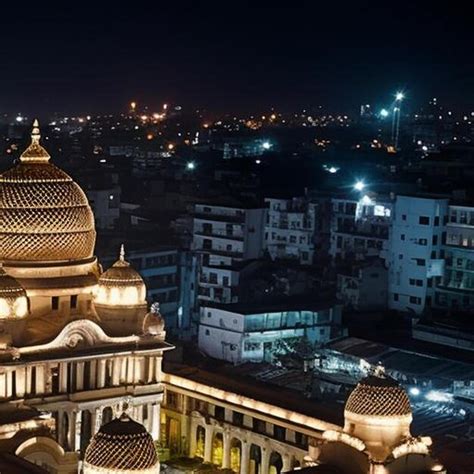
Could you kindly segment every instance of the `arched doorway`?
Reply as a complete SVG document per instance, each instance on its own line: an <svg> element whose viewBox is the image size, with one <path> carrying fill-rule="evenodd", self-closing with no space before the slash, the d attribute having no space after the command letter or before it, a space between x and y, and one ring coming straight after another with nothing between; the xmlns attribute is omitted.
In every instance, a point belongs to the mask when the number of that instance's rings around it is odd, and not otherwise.
<svg viewBox="0 0 474 474"><path fill-rule="evenodd" d="M266 474L268 473L261 473L262 454L261 449L260 447L254 444L252 444L250 448L249 460L250 458L248 474Z"/></svg>
<svg viewBox="0 0 474 474"><path fill-rule="evenodd" d="M196 430L196 449L194 455L194 457L204 458L205 442L206 435L205 430L202 426L198 426Z"/></svg>
<svg viewBox="0 0 474 474"><path fill-rule="evenodd" d="M65 412L64 411L60 417L61 428L58 434L61 433L62 435L62 439L58 438L58 442L67 452L70 448L69 439L69 415Z"/></svg>
<svg viewBox="0 0 474 474"><path fill-rule="evenodd" d="M223 437L222 433L216 433L213 438L212 445L212 451L211 460L212 464L219 466L222 466L223 458Z"/></svg>
<svg viewBox="0 0 474 474"><path fill-rule="evenodd" d="M269 465L269 474L279 474L282 472L283 464L282 458L280 454L276 452L272 452L270 456Z"/></svg>
<svg viewBox="0 0 474 474"><path fill-rule="evenodd" d="M293 471L296 468L300 468L301 466L300 462L298 460L294 455L292 458L291 466Z"/></svg>
<svg viewBox="0 0 474 474"><path fill-rule="evenodd" d="M242 444L240 440L233 438L230 444L230 467L234 472L239 473L241 468L240 463L241 465L241 460Z"/></svg>
<svg viewBox="0 0 474 474"><path fill-rule="evenodd" d="M103 409L102 416L102 425L103 425L113 420L113 411L111 407L106 407Z"/></svg>
<svg viewBox="0 0 474 474"><path fill-rule="evenodd" d="M84 452L88 445L91 435L91 413L87 410L83 410L81 414L80 440L80 452Z"/></svg>

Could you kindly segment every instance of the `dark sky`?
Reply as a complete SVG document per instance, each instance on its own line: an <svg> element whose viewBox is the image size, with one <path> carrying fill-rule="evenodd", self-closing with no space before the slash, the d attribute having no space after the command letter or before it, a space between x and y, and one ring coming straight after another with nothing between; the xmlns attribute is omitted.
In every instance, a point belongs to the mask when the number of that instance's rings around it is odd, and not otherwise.
<svg viewBox="0 0 474 474"><path fill-rule="evenodd" d="M322 104L334 110L347 111L363 102L383 103L397 88L404 88L412 104L420 103L432 95L453 104L472 104L474 85L473 36L472 19L460 2L449 1L437 7L434 2L386 2L296 1L269 3L228 1L214 2L141 2L128 0L123 8L118 1L105 6L101 0L92 3L63 1L60 6L44 0L33 9L24 2L3 2L0 20L0 112L47 113L59 112L74 113L124 110L131 99L156 107L164 101L222 111L257 111L272 106L285 110Z"/></svg>

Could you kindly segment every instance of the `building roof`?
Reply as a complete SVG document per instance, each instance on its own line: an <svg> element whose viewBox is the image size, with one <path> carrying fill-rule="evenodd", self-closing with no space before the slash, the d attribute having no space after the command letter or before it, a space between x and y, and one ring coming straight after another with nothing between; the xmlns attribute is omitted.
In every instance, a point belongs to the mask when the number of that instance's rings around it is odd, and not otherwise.
<svg viewBox="0 0 474 474"><path fill-rule="evenodd" d="M31 137L32 143L22 155L20 163L0 175L0 214L2 218L2 225L0 233L0 261L66 261L84 259L93 256L95 241L94 217L85 194L70 176L49 162L50 156L40 144L40 134L37 121L35 123Z"/></svg>
<svg viewBox="0 0 474 474"><path fill-rule="evenodd" d="M132 471L137 473L144 472L159 466L156 450L153 440L151 436L142 425L134 421L125 414L122 414L121 418L115 419L101 427L99 431L92 439L86 450L84 460L84 465L86 466L109 470L115 472L115 470Z"/></svg>
<svg viewBox="0 0 474 474"><path fill-rule="evenodd" d="M384 371L380 370L362 379L351 393L346 403L345 412L366 416L389 417L411 415L411 408L407 393L394 379L385 375Z"/></svg>

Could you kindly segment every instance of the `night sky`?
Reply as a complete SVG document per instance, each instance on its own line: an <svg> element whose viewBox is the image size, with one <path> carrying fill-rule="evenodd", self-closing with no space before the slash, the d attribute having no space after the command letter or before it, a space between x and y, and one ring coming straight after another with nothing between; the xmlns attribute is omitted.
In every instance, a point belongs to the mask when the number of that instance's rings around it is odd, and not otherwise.
<svg viewBox="0 0 474 474"><path fill-rule="evenodd" d="M234 1L210 2L165 2L127 2L127 7L100 4L98 0L94 4L83 2L63 2L60 7L44 0L32 9L23 2L4 2L0 17L0 112L35 114L100 112L126 110L127 104L132 98L155 109L165 101L223 112L259 111L271 106L284 110L323 105L334 111L350 111L363 102L381 103L397 89L404 88L413 107L433 96L455 105L473 105L474 75L472 19L460 2L450 2L441 6L432 3L376 2L286 2L293 6L279 7L277 2L252 7L250 3Z"/></svg>

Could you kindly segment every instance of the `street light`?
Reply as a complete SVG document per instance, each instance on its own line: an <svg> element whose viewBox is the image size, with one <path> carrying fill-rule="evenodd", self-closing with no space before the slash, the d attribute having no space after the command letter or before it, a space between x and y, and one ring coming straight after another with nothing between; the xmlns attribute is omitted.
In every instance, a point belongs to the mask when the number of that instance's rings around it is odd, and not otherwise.
<svg viewBox="0 0 474 474"><path fill-rule="evenodd" d="M403 100L404 99L404 95L403 92L397 92L395 96L396 100L399 101Z"/></svg>
<svg viewBox="0 0 474 474"><path fill-rule="evenodd" d="M389 113L387 109L383 108L384 109L381 109L380 113L380 117L384 118L388 117Z"/></svg>
<svg viewBox="0 0 474 474"><path fill-rule="evenodd" d="M393 107L392 130L392 142L396 151L398 149L399 133L400 124L401 108L401 103L405 97L403 92L400 91L395 94L395 101L397 105Z"/></svg>
<svg viewBox="0 0 474 474"><path fill-rule="evenodd" d="M187 169L190 170L194 170L196 166L194 162L188 162L186 166Z"/></svg>
<svg viewBox="0 0 474 474"><path fill-rule="evenodd" d="M358 191L362 191L365 187L366 186L364 182L362 180L358 180L354 185L354 189Z"/></svg>

